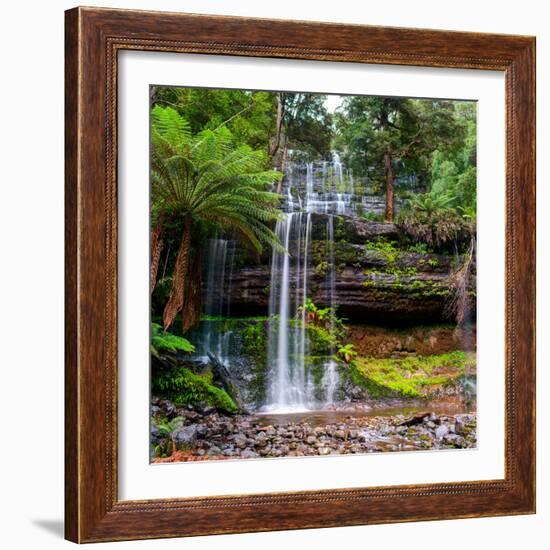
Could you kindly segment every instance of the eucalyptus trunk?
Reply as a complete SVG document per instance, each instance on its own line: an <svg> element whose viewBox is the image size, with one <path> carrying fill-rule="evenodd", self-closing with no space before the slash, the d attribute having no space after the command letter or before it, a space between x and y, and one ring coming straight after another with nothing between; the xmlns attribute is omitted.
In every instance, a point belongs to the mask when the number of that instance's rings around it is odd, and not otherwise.
<svg viewBox="0 0 550 550"><path fill-rule="evenodd" d="M270 156L272 160L277 153L279 149L281 140L282 131L284 120L284 97L282 93L278 93L277 96L277 113L276 122L275 137L272 145L270 151Z"/></svg>
<svg viewBox="0 0 550 550"><path fill-rule="evenodd" d="M384 164L386 184L386 199L385 220L388 222L394 222L394 187L392 163L392 154L389 148L384 152Z"/></svg>

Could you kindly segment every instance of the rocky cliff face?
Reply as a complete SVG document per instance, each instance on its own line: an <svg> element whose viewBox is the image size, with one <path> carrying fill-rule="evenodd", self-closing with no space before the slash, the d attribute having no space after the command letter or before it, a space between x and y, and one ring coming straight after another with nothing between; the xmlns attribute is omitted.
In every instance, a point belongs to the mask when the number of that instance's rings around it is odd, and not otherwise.
<svg viewBox="0 0 550 550"><path fill-rule="evenodd" d="M424 253L404 248L392 243L398 239L397 228L392 224L364 221L341 216L335 218L335 245L334 250L336 270L336 302L340 315L355 323L375 324L428 324L449 321L452 316L449 311L450 275L455 257ZM246 265L234 270L231 283L230 308L233 315L261 315L267 313L269 305L270 278L269 259L264 257L260 265ZM326 234L327 216L316 214L312 215L311 243L311 256L309 264L309 294L314 303L321 307L330 306ZM298 282L291 278L289 283L292 289Z"/></svg>

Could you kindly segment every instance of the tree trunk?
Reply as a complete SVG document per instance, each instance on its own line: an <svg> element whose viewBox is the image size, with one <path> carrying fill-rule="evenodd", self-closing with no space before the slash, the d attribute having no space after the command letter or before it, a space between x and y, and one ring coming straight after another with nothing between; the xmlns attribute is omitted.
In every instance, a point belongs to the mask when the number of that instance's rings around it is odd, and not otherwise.
<svg viewBox="0 0 550 550"><path fill-rule="evenodd" d="M276 127L275 138L270 150L270 154L271 160L276 155L279 149L280 145L283 123L284 119L284 93L277 93L277 108Z"/></svg>
<svg viewBox="0 0 550 550"><path fill-rule="evenodd" d="M157 276L162 250L163 250L164 242L161 237L164 221L164 215L161 213L151 233L151 255L150 278L150 292L152 294L156 285Z"/></svg>
<svg viewBox="0 0 550 550"><path fill-rule="evenodd" d="M181 310L182 330L183 335L200 321L202 309L201 267L201 254L200 250L195 250L192 258L189 263L184 292L185 300Z"/></svg>
<svg viewBox="0 0 550 550"><path fill-rule="evenodd" d="M163 317L163 323L165 331L172 324L177 314L182 308L185 299L184 292L187 282L188 268L191 239L191 220L190 216L186 216L184 222L183 234L177 256L173 274L172 287L170 296L164 310Z"/></svg>
<svg viewBox="0 0 550 550"><path fill-rule="evenodd" d="M288 160L288 135L285 135L284 142L284 146L282 158L281 163L281 171L283 174L286 172L286 168ZM280 179L277 184L276 192L281 195L282 189L282 179Z"/></svg>
<svg viewBox="0 0 550 550"><path fill-rule="evenodd" d="M394 185L393 178L392 161L392 157L391 150L388 148L384 154L384 163L386 183L386 203L385 220L388 222L393 222L394 218Z"/></svg>

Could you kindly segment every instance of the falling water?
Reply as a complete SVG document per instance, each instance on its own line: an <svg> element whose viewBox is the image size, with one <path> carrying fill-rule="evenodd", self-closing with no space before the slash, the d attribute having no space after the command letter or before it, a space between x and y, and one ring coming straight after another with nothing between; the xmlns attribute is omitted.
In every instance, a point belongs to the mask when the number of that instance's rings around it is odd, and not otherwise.
<svg viewBox="0 0 550 550"><path fill-rule="evenodd" d="M305 360L308 350L305 326L305 308L307 297L309 243L311 231L311 214L306 212L288 212L283 220L278 220L275 231L286 252L274 250L272 260L271 283L269 311L269 325L268 352L269 364L273 366L266 410L303 410L309 407L313 398L308 388Z"/></svg>
<svg viewBox="0 0 550 550"><path fill-rule="evenodd" d="M305 164L305 180L302 188L303 200L295 211L296 203L288 190L292 185L296 189L298 199L300 182L293 170L287 173L287 199L285 207L285 217L277 222L276 233L286 252L274 250L272 255L269 312L268 355L270 369L266 410L279 412L293 410L303 410L333 403L339 382L337 363L332 359L337 351L332 348L328 352L331 359L325 363L322 381L322 397L316 394L313 379L307 364L308 348L306 305L308 298L308 284L312 213L327 214L326 237L328 267L327 282L329 305L334 310L336 303L336 276L334 256L334 215L350 213L352 208L353 193L336 192L344 185L343 168L339 155L335 153L329 170L328 163L324 161L318 166L311 162ZM332 335L335 330L334 318L332 316L329 329ZM348 175L348 192L354 184Z"/></svg>
<svg viewBox="0 0 550 550"><path fill-rule="evenodd" d="M275 231L285 251L274 249L272 253L269 305L268 340L268 375L265 410L277 412L307 410L336 403L339 384L338 364L335 360L337 349L327 349L327 356L315 368L322 368L322 379L314 379L310 355L306 310L312 273L311 258L313 216L325 216L326 261L328 268L326 278L326 302L322 306L330 306L334 310L337 300L334 233L337 216L355 216L360 208L364 211L383 211L383 199L367 193L367 180L355 178L350 170L345 168L338 153L334 152L331 160L302 163L289 161L282 187L284 216L276 224ZM210 240L206 250L204 284L204 318L196 342L196 357L207 361L207 351L231 368L230 345L239 336L228 329L229 303L235 254L235 242L218 238ZM332 317L328 329L333 335L336 328ZM319 218L315 218L316 229L322 239L322 225L319 231Z"/></svg>
<svg viewBox="0 0 550 550"><path fill-rule="evenodd" d="M337 367L337 363L333 360L329 360L325 365L324 370L324 374L322 383L325 391L325 403L328 405L335 403L335 396L339 381L339 377Z"/></svg>
<svg viewBox="0 0 550 550"><path fill-rule="evenodd" d="M230 293L233 275L233 267L235 251L234 242L228 255L229 240L216 238L209 239L206 252L206 269L203 301L205 318L201 321L200 332L196 344L196 351L193 357L205 362L209 360L208 353L215 355L222 363L228 365L229 345L231 337L231 331L226 330L221 319L229 314L229 302L227 298Z"/></svg>

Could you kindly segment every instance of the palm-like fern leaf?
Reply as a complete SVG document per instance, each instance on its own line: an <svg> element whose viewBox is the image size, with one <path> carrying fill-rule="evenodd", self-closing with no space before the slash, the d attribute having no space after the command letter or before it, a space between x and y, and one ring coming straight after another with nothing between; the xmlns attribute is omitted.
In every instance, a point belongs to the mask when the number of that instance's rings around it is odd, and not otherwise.
<svg viewBox="0 0 550 550"><path fill-rule="evenodd" d="M155 106L152 112L152 146L151 169L152 199L156 218L162 215L184 218L194 226L205 222L231 232L257 255L265 244L282 251L282 246L269 226L280 217L280 211L276 207L280 196L267 190L275 182L281 179L282 173L265 169L266 157L264 153L252 150L249 146L234 146L232 133L224 126L214 130L205 130L195 136L191 135L189 124L174 108ZM182 237L172 284L172 290L164 314L165 329L171 323L184 304L189 250L189 236Z"/></svg>

